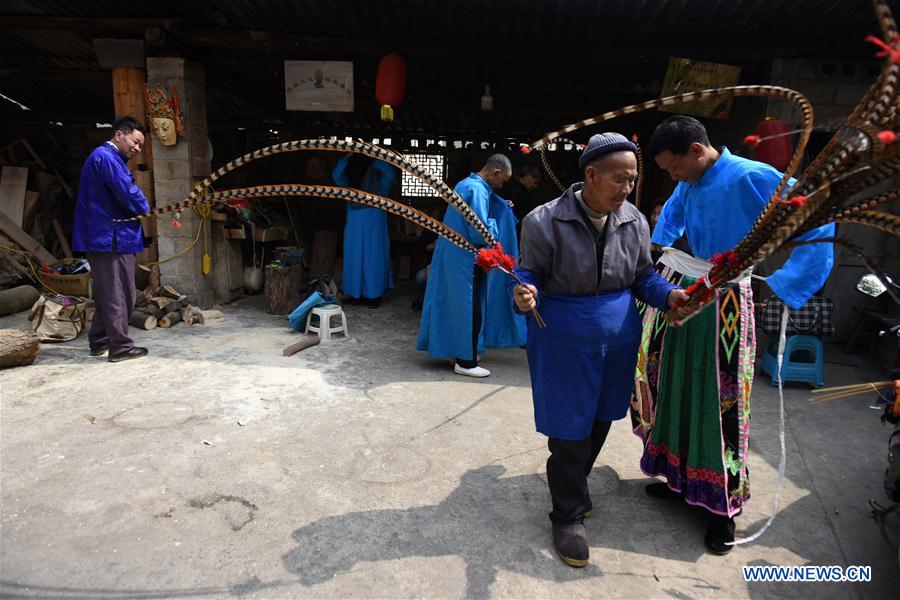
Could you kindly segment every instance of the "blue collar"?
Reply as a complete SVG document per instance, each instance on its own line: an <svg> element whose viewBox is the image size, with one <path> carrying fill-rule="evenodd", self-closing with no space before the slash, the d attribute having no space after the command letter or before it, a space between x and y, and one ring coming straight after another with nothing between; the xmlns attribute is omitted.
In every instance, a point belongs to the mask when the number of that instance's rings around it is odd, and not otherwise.
<svg viewBox="0 0 900 600"><path fill-rule="evenodd" d="M690 185L700 186L704 185L709 181L713 180L720 171L725 168L725 164L731 161L732 155L726 146L722 146L720 150L720 154L715 163L704 172L696 183Z"/></svg>

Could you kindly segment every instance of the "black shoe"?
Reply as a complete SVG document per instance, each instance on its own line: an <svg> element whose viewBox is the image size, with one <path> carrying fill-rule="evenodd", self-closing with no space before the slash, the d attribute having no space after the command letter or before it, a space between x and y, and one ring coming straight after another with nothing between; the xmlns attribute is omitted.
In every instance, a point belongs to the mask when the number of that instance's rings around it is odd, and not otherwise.
<svg viewBox="0 0 900 600"><path fill-rule="evenodd" d="M139 347L135 346L130 350L126 352L108 356L108 362L113 362L113 363L131 359L143 357L148 354L148 349L144 347Z"/></svg>
<svg viewBox="0 0 900 600"><path fill-rule="evenodd" d="M588 565L589 551L586 536L586 532L583 522L552 523L553 539L555 548L561 559L567 564L573 567L582 568Z"/></svg>
<svg viewBox="0 0 900 600"><path fill-rule="evenodd" d="M106 345L102 345L94 347L90 347L90 356L96 357L104 354L108 352L109 348L108 344Z"/></svg>
<svg viewBox="0 0 900 600"><path fill-rule="evenodd" d="M375 309L379 307L382 300L381 296L376 298L366 298L365 301L366 306L371 309Z"/></svg>
<svg viewBox="0 0 900 600"><path fill-rule="evenodd" d="M673 490L668 487L667 483L663 482L657 482L655 483L649 484L644 488L647 495L655 499L668 501L680 499L682 498L682 494Z"/></svg>
<svg viewBox="0 0 900 600"><path fill-rule="evenodd" d="M712 553L718 555L724 555L730 552L734 546L727 542L734 542L735 524L734 519L719 515L712 515L704 539L707 549Z"/></svg>

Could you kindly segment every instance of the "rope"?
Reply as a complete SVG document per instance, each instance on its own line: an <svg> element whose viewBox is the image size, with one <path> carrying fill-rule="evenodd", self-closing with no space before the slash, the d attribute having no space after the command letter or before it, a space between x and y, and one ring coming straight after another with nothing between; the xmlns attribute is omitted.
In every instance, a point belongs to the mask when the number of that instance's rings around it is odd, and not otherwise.
<svg viewBox="0 0 900 600"><path fill-rule="evenodd" d="M770 526L779 512L780 498L786 471L785 413L784 408L783 383L782 371L783 359L786 343L786 333L789 316L788 306L783 305L776 365L776 371L778 379L779 403L779 428L780 454L775 495L773 501L773 512L764 525L755 533L747 537L728 543L730 545L739 545L752 542L759 538Z"/></svg>

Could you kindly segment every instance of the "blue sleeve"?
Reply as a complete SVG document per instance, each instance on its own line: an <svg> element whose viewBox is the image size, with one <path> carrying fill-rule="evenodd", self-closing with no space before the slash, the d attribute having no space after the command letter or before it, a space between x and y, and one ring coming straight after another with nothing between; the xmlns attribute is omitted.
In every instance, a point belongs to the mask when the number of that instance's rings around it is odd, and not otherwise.
<svg viewBox="0 0 900 600"><path fill-rule="evenodd" d="M99 155L98 159L101 176L111 193L111 197L123 214L133 216L147 213L150 209L149 203L130 172L124 164L118 163L112 159Z"/></svg>
<svg viewBox="0 0 900 600"><path fill-rule="evenodd" d="M649 269L641 276L636 279L631 287L632 292L635 297L645 303L661 310L669 310L668 298L671 291L679 288L666 280L653 269Z"/></svg>
<svg viewBox="0 0 900 600"><path fill-rule="evenodd" d="M337 163L332 172L332 178L336 185L343 187L348 187L347 168L350 157L344 156Z"/></svg>
<svg viewBox="0 0 900 600"><path fill-rule="evenodd" d="M380 195L386 196L391 189L396 179L398 172L397 168L381 160L376 160L372 166L378 173L381 186Z"/></svg>
<svg viewBox="0 0 900 600"><path fill-rule="evenodd" d="M665 247L670 246L676 242L684 234L685 228L685 209L683 199L681 192L683 185L679 184L664 205L651 237L651 243Z"/></svg>
<svg viewBox="0 0 900 600"><path fill-rule="evenodd" d="M825 242L801 246L794 249L784 266L765 280L773 291L777 295L791 308L798 309L823 286L831 271L834 261L833 242ZM824 238L833 238L835 234L835 224L827 224L798 237L796 241L806 241Z"/></svg>

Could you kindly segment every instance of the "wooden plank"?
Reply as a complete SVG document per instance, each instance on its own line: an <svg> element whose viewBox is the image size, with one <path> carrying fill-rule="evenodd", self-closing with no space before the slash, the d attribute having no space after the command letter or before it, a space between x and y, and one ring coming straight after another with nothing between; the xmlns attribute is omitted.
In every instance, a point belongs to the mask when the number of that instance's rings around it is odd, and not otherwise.
<svg viewBox="0 0 900 600"><path fill-rule="evenodd" d="M66 258L73 258L72 251L58 219L55 218L51 220L52 226L60 243L60 245Z"/></svg>
<svg viewBox="0 0 900 600"><path fill-rule="evenodd" d="M34 208L40 197L39 192L31 191L26 191L23 213L23 226L27 221L29 216L33 208Z"/></svg>
<svg viewBox="0 0 900 600"><path fill-rule="evenodd" d="M0 210L0 230L8 236L25 250L31 253L39 260L48 264L52 264L58 261L56 258L35 240L18 226L4 213Z"/></svg>
<svg viewBox="0 0 900 600"><path fill-rule="evenodd" d="M23 224L25 196L28 176L28 169L23 167L4 166L0 178L0 211L7 215L12 222L20 228Z"/></svg>

